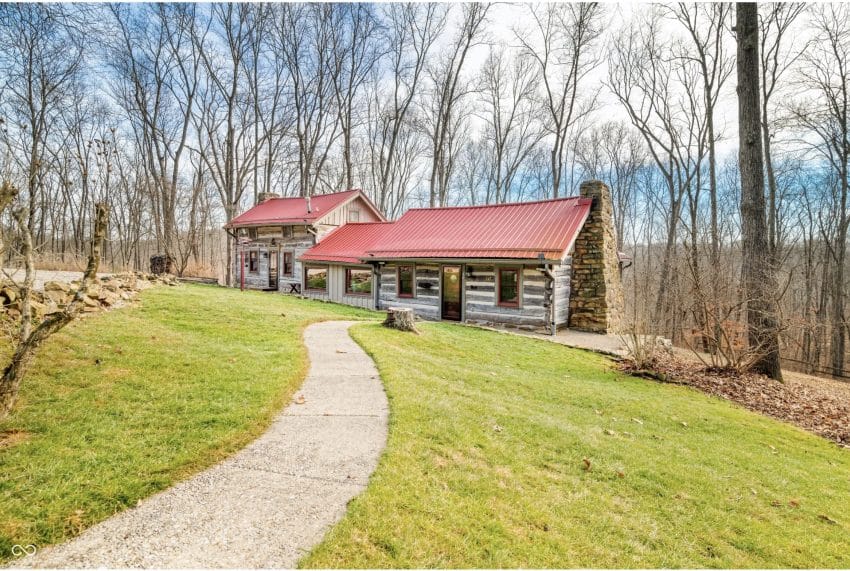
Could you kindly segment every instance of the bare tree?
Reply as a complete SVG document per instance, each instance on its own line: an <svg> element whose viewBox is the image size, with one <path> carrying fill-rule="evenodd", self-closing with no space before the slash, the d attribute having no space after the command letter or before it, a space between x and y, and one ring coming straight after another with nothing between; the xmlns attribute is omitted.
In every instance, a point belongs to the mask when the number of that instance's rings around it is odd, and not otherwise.
<svg viewBox="0 0 850 571"><path fill-rule="evenodd" d="M282 60L290 79L294 119L294 134L297 153L298 193L303 196L315 195L320 185L322 172L333 145L340 133L334 90L335 83L332 45L338 7L330 4L286 4L276 6L274 32L272 38L272 47Z"/></svg>
<svg viewBox="0 0 850 571"><path fill-rule="evenodd" d="M765 204L761 122L758 8L756 3L738 3L736 16L738 97L739 105L739 163L741 183L742 265L750 347L759 355L752 365L753 370L778 380L782 379L779 350L775 279L771 261L765 254L768 250Z"/></svg>
<svg viewBox="0 0 850 571"><path fill-rule="evenodd" d="M260 8L250 4L213 4L208 31L194 29L196 49L201 55L205 75L199 95L200 104L193 115L201 145L197 155L204 168L196 170L197 174L207 171L217 191L227 220L234 218L237 214L250 177L256 177L256 157L262 144L258 138L256 107L245 93L251 78L245 63L257 49L251 44L258 39L249 34L249 26L258 24L255 11ZM233 237L228 234L225 276L226 283L232 284ZM203 180L194 180L191 212L195 212Z"/></svg>
<svg viewBox="0 0 850 571"><path fill-rule="evenodd" d="M61 4L5 4L0 11L0 66L4 70L0 84L3 95L0 105L7 121L7 143L15 149L13 154L25 193L28 206L28 226L33 229L39 206L43 204L44 183L50 135L61 125L60 116L72 100L73 88L80 78L84 49L83 37L74 13Z"/></svg>
<svg viewBox="0 0 850 571"><path fill-rule="evenodd" d="M770 251L774 267L779 264L781 246L779 216L779 192L774 163L773 139L775 135L773 128L775 122L772 117L772 99L780 90L784 75L804 51L793 49L793 38L787 37L793 24L806 8L803 3L779 2L765 5L766 13L760 20L761 31L760 42L761 74L761 114L764 156L768 191L768 226Z"/></svg>
<svg viewBox="0 0 850 571"><path fill-rule="evenodd" d="M622 121L608 121L595 126L584 133L579 139L576 148L576 159L583 171L583 176L606 181L611 190L618 243L618 248L622 248L628 233L633 233L633 228L627 227L627 222L631 225L638 224L635 208L640 189L639 178L649 159L645 144L639 133L627 123Z"/></svg>
<svg viewBox="0 0 850 571"><path fill-rule="evenodd" d="M194 36L196 21L196 6L187 5L158 5L139 12L120 5L112 5L109 9L117 29L117 37L107 39L109 54L108 61L114 73L114 96L123 105L141 156L145 185L148 190L158 242L163 252L172 260L180 258L180 238L178 214L183 188L182 171L186 164L202 62Z"/></svg>
<svg viewBox="0 0 850 571"><path fill-rule="evenodd" d="M535 97L538 87L538 76L536 66L529 58L515 58L508 63L505 51L491 48L482 70L478 89L483 108L479 113L485 124L483 135L487 145L487 150L492 156L489 162L490 169L488 191L485 201L498 203L508 201L511 197L515 179L535 147L542 139L544 132L538 120Z"/></svg>
<svg viewBox="0 0 850 571"><path fill-rule="evenodd" d="M370 161L370 178L376 203L381 210L392 217L401 213L416 166L416 158L422 151L411 115L416 112L414 104L423 80L429 56L446 23L446 8L434 3L410 4L387 4L383 17L387 21L384 41L387 47L385 66L389 75L389 86L385 93L377 79L372 82L373 89L369 99L367 120Z"/></svg>
<svg viewBox="0 0 850 571"><path fill-rule="evenodd" d="M677 56L696 65L701 81L702 107L705 117L703 136L707 161L710 222L709 226L710 244L708 264L711 269L721 265L721 246L718 225L718 195L716 143L718 139L715 127L715 111L724 84L733 70L733 59L725 48L725 32L731 6L723 3L707 4L678 3L670 8L672 16L684 29L687 37L677 49ZM719 272L709 271L711 301L699 310L697 320L702 322L703 327L712 327L714 331L710 338L721 339L721 311L719 307L721 292ZM698 201L691 199L690 204L692 239L691 248L691 264L697 298L709 299L701 294L703 287L699 262L697 229ZM698 190L701 185L699 164L697 171L696 186ZM690 199L693 195L698 193L689 193ZM714 347L706 346L710 351Z"/></svg>
<svg viewBox="0 0 850 571"><path fill-rule="evenodd" d="M666 230L654 305L653 322L672 333L678 330L675 320L676 312L668 294L675 289L671 283L677 275L672 271L676 256L677 237L685 193L691 196L691 205L697 205L699 186L695 184L704 151L704 136L705 116L703 112L699 74L689 62L671 56L671 44L663 40L661 13L653 9L649 14L632 23L630 28L614 40L608 58L608 84L618 101L624 106L631 122L644 139L653 162L662 175L667 192L663 212ZM691 231L696 239L697 211L691 210Z"/></svg>
<svg viewBox="0 0 850 571"><path fill-rule="evenodd" d="M355 174L352 152L352 138L362 116L356 109L363 102L359 99L365 85L384 50L378 44L378 22L371 6L360 3L342 5L339 9L339 23L335 26L332 38L333 56L331 63L333 68L334 92L342 136L342 147L345 187L350 189L355 186L354 178Z"/></svg>
<svg viewBox="0 0 850 571"><path fill-rule="evenodd" d="M552 3L531 6L530 10L534 23L534 31L516 30L515 34L521 45L525 54L536 62L539 69L543 91L541 104L545 114L544 124L552 140L552 149L550 155L550 166L552 174L552 194L556 199L563 190L563 177L571 128L594 109L596 104L596 90L590 90L594 95L582 96L580 88L586 78L596 67L600 61L595 49L597 41L602 31L602 10L599 4L593 2L569 4ZM538 36L539 41L531 40L532 36Z"/></svg>
<svg viewBox="0 0 850 571"><path fill-rule="evenodd" d="M834 191L833 211L836 217L834 236L827 244L831 260L831 299L830 318L831 324L830 359L832 374L843 375L848 327L846 317L845 286L848 228L850 217L848 213L848 193L850 187L850 84L850 9L846 5L830 4L813 8L811 22L817 35L803 57L804 64L799 71L808 96L793 107L794 117L819 141L813 148L827 166Z"/></svg>
<svg viewBox="0 0 850 571"><path fill-rule="evenodd" d="M452 150L457 151L459 147L454 137L458 132L460 102L468 92L468 83L462 76L464 65L471 49L478 43L490 5L482 3L462 4L462 18L455 38L448 49L429 70L429 77L431 81L431 103L423 107L427 113L428 132L431 139L432 160L429 187L429 203L432 207L446 204L454 156Z"/></svg>

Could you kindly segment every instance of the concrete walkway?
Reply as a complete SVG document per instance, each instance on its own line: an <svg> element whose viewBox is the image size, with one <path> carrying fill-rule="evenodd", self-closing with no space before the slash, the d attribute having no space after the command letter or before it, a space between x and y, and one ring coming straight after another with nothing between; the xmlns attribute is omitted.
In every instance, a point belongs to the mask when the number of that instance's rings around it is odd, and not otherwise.
<svg viewBox="0 0 850 571"><path fill-rule="evenodd" d="M568 329L559 330L555 336L541 333L496 327L476 325L471 326L500 333L535 338L576 348L588 350L616 357L624 357L629 353L625 336L613 334L597 334Z"/></svg>
<svg viewBox="0 0 850 571"><path fill-rule="evenodd" d="M347 331L352 322L324 322L309 326L303 334L312 366L301 390L263 436L229 459L89 529L74 540L11 563L15 566L44 567L119 567L194 568L293 567L300 557L321 540L329 527L343 517L348 502L364 490L387 440L388 403L374 363L349 336Z"/></svg>

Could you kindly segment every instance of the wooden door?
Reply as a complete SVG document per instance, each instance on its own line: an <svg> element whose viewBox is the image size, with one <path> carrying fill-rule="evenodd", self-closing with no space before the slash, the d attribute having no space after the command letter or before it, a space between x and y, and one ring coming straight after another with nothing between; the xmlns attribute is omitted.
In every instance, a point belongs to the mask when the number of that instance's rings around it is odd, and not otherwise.
<svg viewBox="0 0 850 571"><path fill-rule="evenodd" d="M278 289L278 266L279 252L276 250L269 251L268 276L268 285L269 289Z"/></svg>
<svg viewBox="0 0 850 571"><path fill-rule="evenodd" d="M460 321L462 317L462 272L460 266L442 266L442 273L441 301L442 307L442 319L447 320Z"/></svg>

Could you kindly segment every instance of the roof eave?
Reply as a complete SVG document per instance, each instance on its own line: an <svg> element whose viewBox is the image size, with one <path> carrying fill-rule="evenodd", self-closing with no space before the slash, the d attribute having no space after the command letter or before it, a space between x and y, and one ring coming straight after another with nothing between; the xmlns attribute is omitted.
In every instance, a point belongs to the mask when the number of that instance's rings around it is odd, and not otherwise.
<svg viewBox="0 0 850 571"><path fill-rule="evenodd" d="M490 263L494 264L505 263L539 264L542 261L537 257L391 257L367 256L360 259L366 263L409 262L415 263L456 264L463 263L467 264L474 263ZM545 257L542 262L547 264L562 265L565 256L561 257Z"/></svg>
<svg viewBox="0 0 850 571"><path fill-rule="evenodd" d="M240 223L238 222L234 223L233 221L223 226L227 228L254 227L267 226L310 225L315 223L317 219L316 218L302 219L274 219L261 221Z"/></svg>
<svg viewBox="0 0 850 571"><path fill-rule="evenodd" d="M363 266L368 265L360 261L360 258L350 257L337 257L333 259L330 257L326 258L316 257L312 257L306 258L302 256L297 258L297 259L303 263L315 263L334 264L355 265L359 265Z"/></svg>

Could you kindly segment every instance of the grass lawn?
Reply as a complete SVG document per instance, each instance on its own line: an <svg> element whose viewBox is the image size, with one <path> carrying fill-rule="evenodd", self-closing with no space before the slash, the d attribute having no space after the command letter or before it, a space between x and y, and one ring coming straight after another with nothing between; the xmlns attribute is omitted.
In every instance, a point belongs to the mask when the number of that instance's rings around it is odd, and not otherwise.
<svg viewBox="0 0 850 571"><path fill-rule="evenodd" d="M366 492L351 503L346 517L301 564L312 567L850 567L850 453L816 436L688 389L624 376L613 371L604 357L545 342L446 324L426 324L420 337L370 325L356 327L353 336L376 360L390 398L391 412L389 446Z"/></svg>
<svg viewBox="0 0 850 571"><path fill-rule="evenodd" d="M139 307L108 312L76 322L49 340L40 350L35 366L24 381L17 411L0 424L7 445L0 447L0 561L10 559L13 544L43 545L58 542L225 457L262 432L300 384L308 365L300 334L305 325L317 320L359 318L375 315L362 310L268 294L201 286L185 286L178 288L157 288L143 292Z"/></svg>

